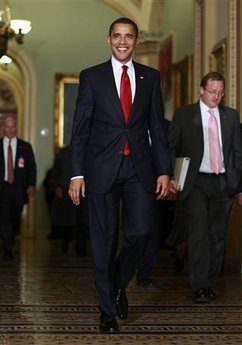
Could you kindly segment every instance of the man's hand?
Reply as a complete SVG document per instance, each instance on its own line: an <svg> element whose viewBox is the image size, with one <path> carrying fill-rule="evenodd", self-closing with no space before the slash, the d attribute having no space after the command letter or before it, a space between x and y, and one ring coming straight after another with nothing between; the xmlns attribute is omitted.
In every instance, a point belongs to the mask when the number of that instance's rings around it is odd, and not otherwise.
<svg viewBox="0 0 242 345"><path fill-rule="evenodd" d="M80 177L81 178L76 178L71 180L70 182L69 189L69 195L72 201L75 205L79 205L80 203L80 196L85 197L85 185L84 178Z"/></svg>
<svg viewBox="0 0 242 345"><path fill-rule="evenodd" d="M168 194L169 190L169 176L167 175L160 175L157 180L156 188L156 192L157 196L156 198L157 200L165 198Z"/></svg>
<svg viewBox="0 0 242 345"><path fill-rule="evenodd" d="M175 180L170 180L169 192L169 196L168 199L171 200L176 200L177 196L177 184Z"/></svg>
<svg viewBox="0 0 242 345"><path fill-rule="evenodd" d="M36 192L36 187L31 185L31 187L30 185L27 189L27 194L29 199L33 198Z"/></svg>
<svg viewBox="0 0 242 345"><path fill-rule="evenodd" d="M242 193L238 193L240 194L237 194L236 198L239 205L242 206Z"/></svg>

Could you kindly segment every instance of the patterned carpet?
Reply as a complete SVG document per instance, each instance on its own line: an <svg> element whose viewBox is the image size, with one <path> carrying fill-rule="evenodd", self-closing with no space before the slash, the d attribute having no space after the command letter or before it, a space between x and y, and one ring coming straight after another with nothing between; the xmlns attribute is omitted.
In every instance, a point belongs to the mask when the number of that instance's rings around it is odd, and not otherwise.
<svg viewBox="0 0 242 345"><path fill-rule="evenodd" d="M186 268L183 274L176 274L173 268L173 257L170 250L161 250L157 264L154 270L154 278L158 284L158 289L146 289L136 286L135 280L129 285L128 294L130 307L129 320L119 321L120 333L113 335L103 335L98 332L99 314L92 274L92 262L90 257L84 258L77 257L72 247L67 255L61 253L59 241L40 241L22 240L14 261L0 261L0 272L1 276L0 285L0 345L73 345L77 344L94 345L108 344L113 345L126 345L130 344L151 345L155 344L170 345L242 345L242 307L241 276L238 269L227 263L224 270L224 274L220 276L218 283L218 291L221 297L211 304L197 305L193 303L192 294L188 285Z"/></svg>

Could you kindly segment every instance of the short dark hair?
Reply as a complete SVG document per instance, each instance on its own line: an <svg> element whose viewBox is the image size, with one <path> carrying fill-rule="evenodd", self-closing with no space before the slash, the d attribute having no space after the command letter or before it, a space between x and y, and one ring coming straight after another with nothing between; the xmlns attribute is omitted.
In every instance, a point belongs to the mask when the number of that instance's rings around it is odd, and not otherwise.
<svg viewBox="0 0 242 345"><path fill-rule="evenodd" d="M128 24L132 25L135 33L135 35L137 38L139 34L139 30L137 25L134 21L129 18L123 17L117 19L110 25L109 32L109 36L111 36L113 29L115 24Z"/></svg>
<svg viewBox="0 0 242 345"><path fill-rule="evenodd" d="M217 81L223 81L224 86L225 88L225 77L224 79L223 75L216 71L212 71L208 73L201 79L201 81L200 86L204 88L207 86L207 82L210 80Z"/></svg>

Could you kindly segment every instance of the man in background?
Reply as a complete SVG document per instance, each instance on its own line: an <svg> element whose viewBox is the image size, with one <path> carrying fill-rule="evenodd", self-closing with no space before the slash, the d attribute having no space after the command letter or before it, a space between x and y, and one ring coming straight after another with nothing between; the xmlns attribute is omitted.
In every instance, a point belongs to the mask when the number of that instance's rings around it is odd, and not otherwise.
<svg viewBox="0 0 242 345"><path fill-rule="evenodd" d="M21 215L24 205L35 195L36 187L36 164L32 146L28 143L16 137L17 127L16 118L13 116L7 116L4 121L3 130L4 128L4 137L0 139L0 234L3 244L3 259L12 259L13 255L15 235L19 232L20 228Z"/></svg>
<svg viewBox="0 0 242 345"><path fill-rule="evenodd" d="M51 207L51 220L52 228L54 231L62 241L62 252L67 253L69 249L69 245L72 240L75 239L75 247L77 255L81 256L85 256L87 247L88 239L87 205L86 200L81 200L80 205L76 206L73 204L68 194L69 185L71 170L71 155L70 146L68 145L59 149L55 158L53 168L53 182L54 196Z"/></svg>
<svg viewBox="0 0 242 345"><path fill-rule="evenodd" d="M239 122L239 114L235 109L225 106L221 103L225 90L225 79L219 72L210 72L202 78L200 86L200 100L196 103L177 109L174 115L168 134L170 147L172 151L172 156L190 158L190 163L183 191L178 193L178 200L182 201L183 214L188 232L188 252L190 285L194 293L194 299L196 303L208 303L217 297L214 287L223 263L227 225L234 197L241 189L242 163L242 146Z"/></svg>

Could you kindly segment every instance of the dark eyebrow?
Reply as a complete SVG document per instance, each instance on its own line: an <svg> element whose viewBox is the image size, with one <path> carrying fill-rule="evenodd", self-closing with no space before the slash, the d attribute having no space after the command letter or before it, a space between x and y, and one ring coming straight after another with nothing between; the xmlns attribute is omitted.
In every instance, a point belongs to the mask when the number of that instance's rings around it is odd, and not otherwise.
<svg viewBox="0 0 242 345"><path fill-rule="evenodd" d="M132 33L125 33L124 36L131 38L135 37L136 36ZM121 35L122 35L122 34L118 32L114 32L114 34L113 32L111 36L113 37L117 37Z"/></svg>

